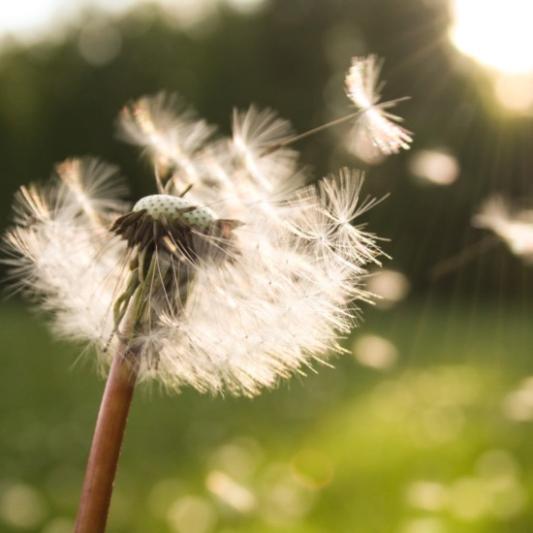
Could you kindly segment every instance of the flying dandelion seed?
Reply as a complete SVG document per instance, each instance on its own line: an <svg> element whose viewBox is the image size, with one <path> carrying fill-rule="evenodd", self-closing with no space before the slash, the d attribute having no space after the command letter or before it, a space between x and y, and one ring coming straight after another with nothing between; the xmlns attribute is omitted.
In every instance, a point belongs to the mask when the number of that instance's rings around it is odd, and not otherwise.
<svg viewBox="0 0 533 533"><path fill-rule="evenodd" d="M512 253L523 259L528 264L533 263L533 210L529 210L514 208L507 201L500 197L494 197L487 200L473 220L473 224L478 227L490 230L504 242Z"/></svg>
<svg viewBox="0 0 533 533"><path fill-rule="evenodd" d="M385 102L380 102L383 85L379 80L382 63L374 54L366 57L354 57L351 66L345 80L347 96L361 112L354 127L353 135L355 151L364 154L373 154L371 159L376 159L379 154L386 156L397 153L402 149L409 149L412 139L411 132L397 124L402 121L401 117L390 113L386 110L395 106L401 99Z"/></svg>

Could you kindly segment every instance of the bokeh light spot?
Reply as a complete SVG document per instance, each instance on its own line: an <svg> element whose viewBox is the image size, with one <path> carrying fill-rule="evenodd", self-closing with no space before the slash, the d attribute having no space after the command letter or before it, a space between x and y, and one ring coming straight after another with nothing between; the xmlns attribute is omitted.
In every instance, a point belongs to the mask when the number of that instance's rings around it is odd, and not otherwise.
<svg viewBox="0 0 533 533"><path fill-rule="evenodd" d="M0 498L0 517L7 523L14 527L21 528L35 528L44 520L46 513L46 507L44 499L37 490L27 484L17 483L7 487L3 492Z"/></svg>
<svg viewBox="0 0 533 533"><path fill-rule="evenodd" d="M352 347L352 352L355 358L361 365L378 370L384 370L392 367L396 362L398 358L398 352L394 344L385 338L377 335L360 335L354 341Z"/></svg>
<svg viewBox="0 0 533 533"><path fill-rule="evenodd" d="M432 481L421 480L413 482L408 488L406 495L407 502L412 506L419 509L427 511L438 511L443 508L447 501L447 495L446 488L440 483Z"/></svg>
<svg viewBox="0 0 533 533"><path fill-rule="evenodd" d="M206 481L206 485L209 491L214 495L222 502L237 511L244 514L252 512L256 506L256 499L253 493L246 487L236 481L231 477L225 473L220 471L211 471L208 475Z"/></svg>
<svg viewBox="0 0 533 533"><path fill-rule="evenodd" d="M217 516L214 507L207 499L197 496L188 495L176 500L167 512L167 521L173 532L180 533L208 533L212 531L217 520Z"/></svg>
<svg viewBox="0 0 533 533"><path fill-rule="evenodd" d="M436 185L445 186L450 185L456 181L458 177L460 169L457 159L448 152L441 150L419 150L413 154L409 162L409 168L411 173L418 178L432 184Z"/></svg>
<svg viewBox="0 0 533 533"><path fill-rule="evenodd" d="M110 62L117 56L121 49L122 39L119 31L110 24L100 22L96 22L85 25L79 35L78 47L81 55L88 63L97 66L106 64Z"/></svg>
<svg viewBox="0 0 533 533"><path fill-rule="evenodd" d="M369 276L367 283L367 289L373 294L377 296L376 307L383 309L388 309L392 307L407 296L410 288L410 283L405 275L398 271L387 269L382 269Z"/></svg>

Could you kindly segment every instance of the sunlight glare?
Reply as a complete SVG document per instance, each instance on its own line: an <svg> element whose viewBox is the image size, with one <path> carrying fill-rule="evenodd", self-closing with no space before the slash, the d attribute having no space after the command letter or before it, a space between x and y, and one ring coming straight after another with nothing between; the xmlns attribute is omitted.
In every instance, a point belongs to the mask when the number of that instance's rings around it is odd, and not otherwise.
<svg viewBox="0 0 533 533"><path fill-rule="evenodd" d="M58 16L62 4L62 0L24 0L16 2L7 2L2 7L0 22L0 32L16 33L29 31L47 24L53 19Z"/></svg>
<svg viewBox="0 0 533 533"><path fill-rule="evenodd" d="M453 22L450 31L450 39L458 50L488 68L492 76L494 94L503 106L512 112L527 113L533 112L533 98L531 94L533 87L533 34L530 27L533 16L533 2L526 0L450 0Z"/></svg>
<svg viewBox="0 0 533 533"><path fill-rule="evenodd" d="M474 58L484 65L509 74L527 73L533 71L533 33L531 29L531 21L533 17L533 2L526 0L452 0L452 9L454 21L451 31L451 38L456 47L464 53Z"/></svg>

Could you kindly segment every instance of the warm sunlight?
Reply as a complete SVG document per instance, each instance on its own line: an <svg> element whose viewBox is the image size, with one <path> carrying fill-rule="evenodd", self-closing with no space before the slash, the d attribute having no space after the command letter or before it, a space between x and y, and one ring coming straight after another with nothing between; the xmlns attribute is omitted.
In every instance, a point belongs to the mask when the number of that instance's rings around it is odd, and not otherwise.
<svg viewBox="0 0 533 533"><path fill-rule="evenodd" d="M9 2L2 6L0 20L0 32L23 32L44 25L58 13L61 3L57 0L26 0L21 2Z"/></svg>
<svg viewBox="0 0 533 533"><path fill-rule="evenodd" d="M451 38L456 47L464 53L474 58L483 64L509 74L526 73L533 70L533 33L531 29L531 23L533 16L533 3L528 0L452 0L452 6L454 21L451 31Z"/></svg>
<svg viewBox="0 0 533 533"><path fill-rule="evenodd" d="M528 0L451 0L452 6L453 22L450 32L450 38L458 49L491 70L495 96L505 108L517 112L530 112L533 105L533 87L532 83L533 69L533 33L530 28L533 17L533 3Z"/></svg>

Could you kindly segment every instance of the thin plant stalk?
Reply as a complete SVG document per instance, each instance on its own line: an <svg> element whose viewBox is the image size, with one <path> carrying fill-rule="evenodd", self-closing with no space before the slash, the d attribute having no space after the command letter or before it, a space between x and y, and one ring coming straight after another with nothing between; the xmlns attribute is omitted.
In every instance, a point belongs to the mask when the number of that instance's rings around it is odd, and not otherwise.
<svg viewBox="0 0 533 533"><path fill-rule="evenodd" d="M355 119L359 118L371 109L387 109L400 102L409 99L409 96L400 98L368 106L351 113L344 115L333 120L288 138L267 148L262 156L268 155L273 152L279 149L290 145L301 140L325 130Z"/></svg>
<svg viewBox="0 0 533 533"><path fill-rule="evenodd" d="M262 155L263 156L267 155L281 148L285 147L322 131L356 118L363 114L367 109L363 109L343 116L321 125L308 130L302 133L293 136L285 140L268 147Z"/></svg>
<svg viewBox="0 0 533 533"><path fill-rule="evenodd" d="M137 378L138 368L135 354L129 351L123 343L114 356L106 384L97 420L88 460L75 529L75 533L101 533L105 531L106 524L117 466L129 411Z"/></svg>

